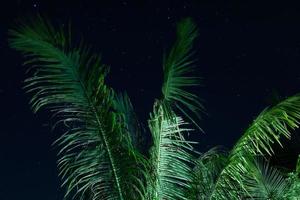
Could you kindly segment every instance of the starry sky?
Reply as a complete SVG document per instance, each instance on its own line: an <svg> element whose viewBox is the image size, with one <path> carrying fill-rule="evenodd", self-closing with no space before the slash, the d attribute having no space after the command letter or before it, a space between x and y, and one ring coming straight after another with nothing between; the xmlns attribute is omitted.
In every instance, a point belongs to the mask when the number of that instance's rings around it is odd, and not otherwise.
<svg viewBox="0 0 300 200"><path fill-rule="evenodd" d="M275 97L282 98L292 95L300 91L300 5L284 3L254 3L226 1L173 0L157 1L142 0L138 1L71 1L54 0L42 1L17 1L11 0L0 7L0 63L1 67L0 76L0 164L0 200L30 199L35 200L62 200L63 194L57 174L56 161L56 149L50 145L57 136L49 128L49 114L45 112L33 115L28 105L29 97L22 89L25 69L21 65L22 59L19 54L7 47L7 29L13 25L15 19L31 16L38 14L45 15L55 23L62 25L71 20L75 35L83 37L87 43L92 45L97 52L101 52L104 63L112 67L107 82L118 91L127 91L133 103L139 119L145 123L155 98L159 98L161 94L162 72L162 55L164 50L169 48L174 40L175 26L177 21L187 16L193 18L199 29L199 37L195 44L197 67L196 74L203 78L201 86L194 91L202 98L207 111L200 123L205 133L195 133L192 137L199 142L198 151L205 151L214 146L221 145L229 149L262 109L274 102ZM293 166L299 148L300 140L296 135L291 142L286 142L287 149L279 151L276 162L288 167Z"/></svg>

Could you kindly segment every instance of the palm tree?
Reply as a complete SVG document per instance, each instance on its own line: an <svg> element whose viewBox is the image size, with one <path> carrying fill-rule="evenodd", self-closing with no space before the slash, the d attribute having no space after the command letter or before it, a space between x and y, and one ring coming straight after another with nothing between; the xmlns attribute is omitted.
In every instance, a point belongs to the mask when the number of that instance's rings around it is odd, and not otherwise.
<svg viewBox="0 0 300 200"><path fill-rule="evenodd" d="M156 99L147 125L152 135L153 144L146 156L141 150L140 143L143 130L138 121L127 93L118 94L104 82L110 68L101 63L101 57L91 52L90 48L82 43L72 44L71 30L62 27L56 28L43 18L37 17L36 19L19 24L9 31L10 36L9 41L11 47L21 52L24 56L28 75L24 87L32 96L30 103L34 113L44 108L50 111L55 122L53 127L64 131L54 143L59 148L58 161L59 174L63 181L62 185L66 188L65 198L84 199L130 200L137 199L151 200L180 199L186 200L211 199L298 199L300 181L298 177L300 164L295 172L287 175L270 166L267 161L274 153L272 147L274 143L280 144L281 138L290 138L292 131L298 127L300 118L300 94L290 97L277 104L262 111L240 138L231 151L227 153L217 148L212 149L205 153L199 153L193 149L193 141L186 140L187 134L201 129L197 122L203 107L196 95L188 91L188 88L198 85L198 78L189 75L195 64L192 58L192 45L197 36L197 28L191 19L184 19L177 24L177 39L172 48L164 55L163 64L164 79L161 98Z"/></svg>

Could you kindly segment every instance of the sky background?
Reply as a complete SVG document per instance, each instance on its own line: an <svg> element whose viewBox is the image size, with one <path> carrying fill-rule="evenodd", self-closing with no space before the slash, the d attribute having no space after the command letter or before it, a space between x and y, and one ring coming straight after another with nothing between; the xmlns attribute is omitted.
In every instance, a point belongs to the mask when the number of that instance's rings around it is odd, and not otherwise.
<svg viewBox="0 0 300 200"><path fill-rule="evenodd" d="M134 1L90 1L49 1L15 1L11 0L1 4L0 12L0 128L0 200L28 199L33 200L62 200L63 194L57 174L56 161L56 149L50 145L57 136L49 130L49 113L32 114L28 102L30 97L24 93L22 82L25 78L21 55L7 47L7 29L13 26L15 19L39 14L46 16L56 24L62 25L71 20L74 30L73 34L84 38L87 43L92 45L96 52L101 52L104 63L111 66L111 71L107 82L118 91L127 91L133 103L140 120L145 123L155 98L159 98L161 94L162 72L162 55L164 50L171 46L175 36L175 26L177 21L187 16L193 18L199 29L199 37L195 44L197 67L196 74L203 78L202 85L195 91L202 99L207 112L199 123L206 133L195 133L193 137L199 141L198 150L205 151L214 146L221 145L229 150L248 126L265 107L271 104L273 90L282 98L295 94L300 91L300 6L295 4L281 3L256 3L221 1L152 1L140 0L138 4ZM286 143L287 148L278 154L278 163L288 167L293 165L300 141L296 136L294 142Z"/></svg>

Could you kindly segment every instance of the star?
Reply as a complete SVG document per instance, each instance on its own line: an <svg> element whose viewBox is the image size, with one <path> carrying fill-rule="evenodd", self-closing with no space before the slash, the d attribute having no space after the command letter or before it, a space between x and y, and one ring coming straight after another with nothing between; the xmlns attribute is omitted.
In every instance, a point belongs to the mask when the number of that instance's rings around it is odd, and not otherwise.
<svg viewBox="0 0 300 200"><path fill-rule="evenodd" d="M110 28L111 32L116 32L116 30L117 30L115 26L112 25Z"/></svg>

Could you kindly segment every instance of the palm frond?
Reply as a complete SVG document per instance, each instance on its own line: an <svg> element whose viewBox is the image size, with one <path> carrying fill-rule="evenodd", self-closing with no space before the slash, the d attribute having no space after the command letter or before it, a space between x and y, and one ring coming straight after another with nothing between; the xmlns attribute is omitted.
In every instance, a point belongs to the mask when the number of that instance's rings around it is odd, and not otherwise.
<svg viewBox="0 0 300 200"><path fill-rule="evenodd" d="M204 153L200 155L200 156L196 161L195 168L194 166L193 173L193 179L192 188L188 192L189 199L198 200L205 200L210 199L213 193L215 186L216 181L224 167L226 166L228 161L227 154L219 148L215 147Z"/></svg>
<svg viewBox="0 0 300 200"><path fill-rule="evenodd" d="M175 43L171 49L168 55L164 57L163 68L164 73L164 77L162 91L165 102L171 104L172 107L175 107L193 122L200 129L196 122L193 118L191 114L200 119L200 112L198 111L203 111L203 107L196 95L186 90L187 87L196 86L199 84L199 77L193 77L188 75L193 71L194 66L194 60L192 60L192 46L194 41L198 34L196 26L191 19L187 18L179 22L177 26L177 39ZM191 113L185 110L186 107Z"/></svg>
<svg viewBox="0 0 300 200"><path fill-rule="evenodd" d="M61 29L56 29L45 20L40 17L34 21L21 24L10 30L10 46L23 53L26 59L25 65L30 65L28 72L29 76L25 81L25 88L32 96L31 103L34 113L43 108L50 108L58 123L63 123L67 132L60 136L56 143L60 148L58 165L60 170L60 174L64 181L63 185L67 188L66 197L72 196L77 199L83 199L86 195L94 199L141 199L143 195L143 184L138 176L141 174L138 154L124 135L125 124L119 114L113 111L114 91L105 84L104 80L109 68L102 64L99 56L91 53L88 47L81 45L72 47L68 42L70 37Z"/></svg>
<svg viewBox="0 0 300 200"><path fill-rule="evenodd" d="M283 175L275 168L271 167L269 163L262 158L261 159L253 158L253 156L244 154L243 158L239 160L235 160L231 162L225 168L221 173L216 185L212 194L211 199L270 199L279 200L284 199L284 195L288 192L289 184Z"/></svg>
<svg viewBox="0 0 300 200"><path fill-rule="evenodd" d="M245 177L246 177L243 184L246 189L246 193L244 197L246 199L255 199L262 200L269 199L276 200L285 199L284 196L289 188L289 184L285 177L284 177L280 171L275 168L270 166L270 163L261 158L257 158L251 160L247 162L247 171Z"/></svg>
<svg viewBox="0 0 300 200"><path fill-rule="evenodd" d="M273 143L277 143L281 145L280 138L283 137L290 139L291 135L291 131L299 127L300 119L300 94L290 97L276 105L261 112L259 116L256 118L252 124L246 131L236 144L233 149L231 153L232 156L239 155L240 153L247 152L253 155L264 155L266 154L271 155L274 153L272 147Z"/></svg>
<svg viewBox="0 0 300 200"><path fill-rule="evenodd" d="M221 199L226 195L235 196L235 199L239 199L237 192L239 192L237 188L247 189L243 185L243 177L245 170L246 157L265 156L273 154L272 144L277 143L281 145L280 140L281 137L290 138L291 134L291 130L298 128L300 117L300 96L298 93L297 95L290 97L276 105L270 108L265 109L254 121L250 127L246 131L236 144L230 154L229 163L222 172L218 180L214 196L217 199ZM224 191L224 188L227 188L228 192Z"/></svg>
<svg viewBox="0 0 300 200"><path fill-rule="evenodd" d="M127 93L119 93L119 94L115 96L114 103L114 107L118 113L121 113L124 119L125 125L128 132L133 145L135 147L138 149L141 149L142 142L142 138L141 137L142 131L141 126L135 113L130 99Z"/></svg>
<svg viewBox="0 0 300 200"><path fill-rule="evenodd" d="M185 140L183 134L191 130L185 127L186 123L179 117L177 117L173 112L173 118L172 120L164 114L164 110L160 103L156 102L153 113L149 121L149 127L150 127L153 139L153 146L150 152L150 171L148 177L148 183L147 187L148 191L148 199L162 199L177 200L182 199L187 200L186 191L191 185L192 179L192 167L193 162L191 142Z"/></svg>

